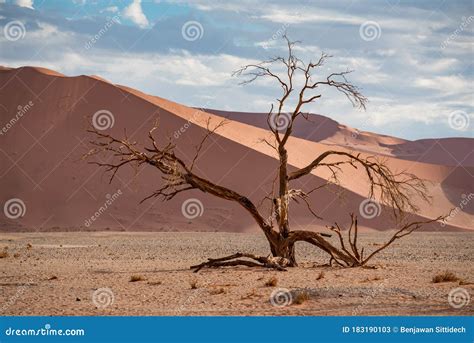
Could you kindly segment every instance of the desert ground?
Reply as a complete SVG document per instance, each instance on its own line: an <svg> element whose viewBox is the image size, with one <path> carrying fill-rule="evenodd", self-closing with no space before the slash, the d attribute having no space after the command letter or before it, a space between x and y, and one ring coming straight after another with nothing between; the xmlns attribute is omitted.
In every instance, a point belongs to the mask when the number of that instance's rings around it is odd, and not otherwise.
<svg viewBox="0 0 474 343"><path fill-rule="evenodd" d="M473 259L474 235L470 233L415 233L398 241L371 261L372 268L344 268L324 266L328 261L326 254L309 245L299 243L297 250L300 267L281 272L260 268L236 267L216 269L204 269L194 274L189 267L210 257L219 257L239 251L267 254L266 242L262 235L246 233L104 232L62 232L0 233L0 246L3 252L0 262L0 315L257 315L472 315L474 308L472 302L458 309L448 304L448 293L459 286L472 295L474 288L474 268ZM388 238L391 232L369 232L360 235L360 243L369 251ZM433 283L432 277L449 270L458 277L457 281ZM281 291L282 297L274 298L274 305L270 300L272 292Z"/></svg>

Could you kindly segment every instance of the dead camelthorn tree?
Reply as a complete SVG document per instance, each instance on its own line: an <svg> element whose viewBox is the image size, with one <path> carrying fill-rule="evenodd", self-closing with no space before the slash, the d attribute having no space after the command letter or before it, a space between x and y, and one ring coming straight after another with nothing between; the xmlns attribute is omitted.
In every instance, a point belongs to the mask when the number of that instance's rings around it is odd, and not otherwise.
<svg viewBox="0 0 474 343"><path fill-rule="evenodd" d="M395 218L400 218L404 212L417 210L414 200L416 196L428 201L426 186L421 179L410 173L393 173L382 160L372 157L365 157L361 154L329 149L313 159L307 166L290 172L288 168L288 154L286 146L293 132L294 123L298 120L309 118L303 111L304 106L321 98L320 90L325 87L339 91L356 107L364 109L368 100L346 77L351 71L332 73L323 79L315 76L330 56L323 53L317 61L305 63L294 55L294 43L285 36L288 54L284 57L276 57L258 64L246 65L233 74L246 78L242 83L247 84L261 78L273 79L282 91L276 105L272 105L267 117L270 137L261 139L273 148L279 161L273 190L266 199L270 202L271 214L268 220L264 217L257 206L246 196L198 175L193 167L206 140L222 126L225 122L213 123L209 116L207 123L207 132L198 146L193 160L189 164L175 154L175 146L171 139L165 144L159 144L154 135L157 125L150 130L148 137L150 146L144 149L126 137L120 139L94 129L90 130L96 137L91 143L95 147L88 155L94 155L100 152L112 154L115 158L111 163L91 162L111 172L111 181L120 168L131 164L137 166L148 165L157 169L162 175L164 185L146 198L160 197L164 200L170 200L180 193L195 189L225 200L236 202L251 215L268 240L271 254L265 257L241 252L221 258L213 258L192 268L196 271L206 267L234 266L238 265L267 267L279 270L296 266L295 244L302 241L314 245L329 254L330 261L346 267L362 266L367 263L374 255L388 246L394 241L419 229L421 225L442 219L442 217L424 222L402 223L389 241L365 257L364 252L357 247L357 218L351 214L352 223L347 246L338 224L329 228L339 239L338 247L325 238L332 235L311 231L291 230L289 207L291 201L303 201L313 215L319 218L317 212L313 210L308 200L308 194L322 187L316 187L309 191L293 188L294 181L307 176L315 170L326 168L332 175L327 184L337 183L343 166L363 170L369 183L368 198L372 199L377 197L380 203L393 209ZM272 70L275 66L284 72ZM289 112L290 103L295 104Z"/></svg>

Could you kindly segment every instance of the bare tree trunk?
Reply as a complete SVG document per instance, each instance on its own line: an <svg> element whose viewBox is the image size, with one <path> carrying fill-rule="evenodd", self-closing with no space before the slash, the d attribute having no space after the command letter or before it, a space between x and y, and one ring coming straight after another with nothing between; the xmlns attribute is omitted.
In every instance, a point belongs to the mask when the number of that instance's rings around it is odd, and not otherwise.
<svg viewBox="0 0 474 343"><path fill-rule="evenodd" d="M310 193L331 183L339 183L338 173L343 171L341 167L363 168L369 183L368 198L373 199L377 194L382 204L393 209L394 217L398 218L405 212L417 213L418 209L414 200L416 195L429 202L427 189L423 181L415 175L405 172L393 173L383 161L372 156L366 157L359 153L331 150L322 153L306 166L288 173L288 155L286 144L292 135L293 125L299 117L308 118L301 110L303 106L320 98L319 87L330 87L344 94L354 106L365 109L367 98L360 93L359 89L345 78L351 71L332 73L324 79L315 79L314 71L322 66L329 56L323 53L318 61L305 63L293 54L293 46L297 43L290 40L284 35L288 48L288 57L276 57L262 63L246 65L234 73L249 77L243 84L248 84L261 77L273 78L283 90L276 107L272 104L266 119L274 140L261 139L273 148L278 156L279 164L271 193L262 200L271 200L271 220L266 220L257 207L248 197L197 175L193 168L207 139L225 124L225 119L211 129L211 117L206 121L207 132L196 147L196 153L192 161L187 163L175 155L175 144L170 139L166 145L160 146L153 136L153 132L158 126L158 122L149 132L148 136L151 146L142 148L138 143L127 138L119 139L93 129L89 130L97 139L91 142L94 147L85 157L103 152L114 155L118 160L109 163L91 162L112 173L110 182L121 167L132 164L136 168L145 164L156 168L162 175L164 185L143 200L159 197L166 201L172 199L179 193L195 189L222 199L237 203L251 215L265 235L270 247L271 255L263 256L240 252L221 258L209 258L206 262L190 267L196 271L205 267L244 266L256 266L281 270L296 266L295 244L301 241L314 245L329 254L330 261L344 267L363 266L376 254L397 240L419 229L423 225L446 217L441 216L435 219L422 222L405 223L386 244L364 257L364 249L357 248L357 218L351 214L352 223L348 231L348 246L345 242L338 224L328 228L337 235L339 247L324 238L332 235L312 231L290 230L289 215L289 201L303 201L314 218L322 219L312 209L307 197ZM316 187L308 191L292 188L290 183L309 174L317 168L326 168L331 174L325 185ZM292 112L282 112L293 91L298 91L297 102ZM274 63L282 64L286 72L274 73L269 66ZM295 72L303 76L302 82L298 82Z"/></svg>
<svg viewBox="0 0 474 343"><path fill-rule="evenodd" d="M277 206L276 207L279 232L279 240L272 250L273 256L285 258L289 260L289 266L297 266L294 244L288 244L287 240L290 232L289 223L289 196L287 168L288 158L287 151L283 145L280 145L279 152L279 158L280 162L279 171L279 197L276 202Z"/></svg>

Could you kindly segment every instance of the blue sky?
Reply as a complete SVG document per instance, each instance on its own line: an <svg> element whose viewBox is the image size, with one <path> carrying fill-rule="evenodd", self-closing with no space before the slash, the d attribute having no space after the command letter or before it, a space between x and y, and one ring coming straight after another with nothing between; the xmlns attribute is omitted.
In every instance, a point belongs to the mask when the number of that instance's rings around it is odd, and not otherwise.
<svg viewBox="0 0 474 343"><path fill-rule="evenodd" d="M370 101L365 113L352 107L343 95L324 91L321 99L307 107L307 111L322 114L355 128L412 139L455 136L474 137L473 48L474 6L472 1L250 1L169 1L27 0L0 0L0 65L12 66L33 65L47 67L69 75L91 74L99 75L114 83L124 84L186 105L227 110L265 112L279 94L279 87L264 81L243 87L230 73L242 65L285 53L281 33L285 30L291 39L302 41L296 51L302 60L317 59L322 51L334 55L320 71L321 75L348 69L356 70L349 79L361 88Z"/></svg>

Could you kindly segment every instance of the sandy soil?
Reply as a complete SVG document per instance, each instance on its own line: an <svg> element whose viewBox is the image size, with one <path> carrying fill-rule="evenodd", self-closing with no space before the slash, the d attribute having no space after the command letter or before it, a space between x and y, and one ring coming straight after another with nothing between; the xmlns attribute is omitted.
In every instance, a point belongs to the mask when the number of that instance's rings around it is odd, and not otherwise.
<svg viewBox="0 0 474 343"><path fill-rule="evenodd" d="M372 261L377 269L344 269L320 266L328 261L324 254L305 244L298 245L298 258L302 267L283 272L260 269L240 268L204 270L196 274L189 270L189 266L208 257L218 257L238 251L247 251L262 254L267 254L266 244L261 235L226 233L140 233L92 232L48 233L0 233L0 248L7 247L7 257L0 258L0 315L461 315L472 314L474 309L472 302L456 310L448 302L448 293L455 288L462 287L468 295L473 293L473 259L474 235L470 233L417 233L398 242ZM366 244L368 251L375 248L390 232L361 234L361 243ZM447 270L454 272L463 282L431 283L432 276ZM271 294L281 288L291 291L274 300L279 306L271 305ZM273 276L277 279L277 286L264 286ZM308 299L301 304L295 302L304 293ZM140 276L143 280L131 282L131 276Z"/></svg>

